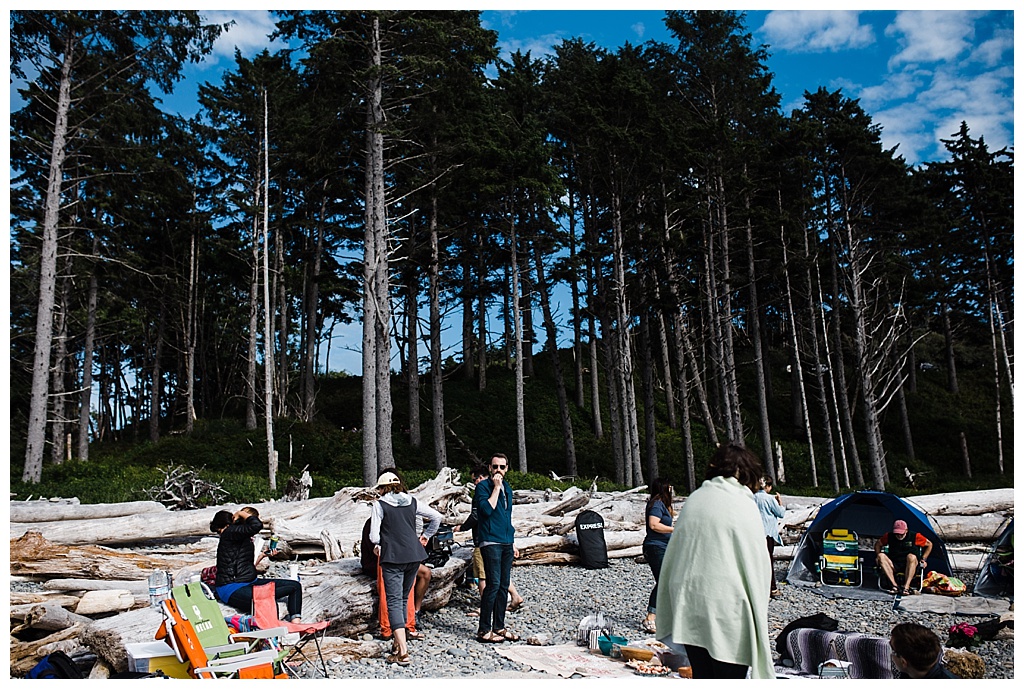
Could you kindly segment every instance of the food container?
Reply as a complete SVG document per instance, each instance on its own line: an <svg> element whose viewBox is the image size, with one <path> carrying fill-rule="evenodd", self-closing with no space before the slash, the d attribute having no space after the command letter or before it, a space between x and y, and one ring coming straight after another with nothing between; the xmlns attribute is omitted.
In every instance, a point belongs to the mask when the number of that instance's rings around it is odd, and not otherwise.
<svg viewBox="0 0 1024 689"><path fill-rule="evenodd" d="M655 655L653 650L648 648L642 648L626 645L628 646L621 646L619 650L623 659L627 661L631 660L650 661Z"/></svg>
<svg viewBox="0 0 1024 689"><path fill-rule="evenodd" d="M616 644L620 646L628 644L628 638L616 635L608 636L603 635L598 637L597 641L599 649L603 655L610 655L613 645Z"/></svg>

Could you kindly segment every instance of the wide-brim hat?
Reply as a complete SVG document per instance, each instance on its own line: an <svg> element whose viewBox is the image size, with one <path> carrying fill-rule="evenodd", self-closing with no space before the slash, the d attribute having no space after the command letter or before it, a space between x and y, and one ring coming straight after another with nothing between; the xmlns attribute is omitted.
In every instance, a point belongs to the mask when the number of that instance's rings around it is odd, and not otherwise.
<svg viewBox="0 0 1024 689"><path fill-rule="evenodd" d="M401 483L401 479L393 472L384 472L378 479L374 487L383 487L387 486L398 485Z"/></svg>

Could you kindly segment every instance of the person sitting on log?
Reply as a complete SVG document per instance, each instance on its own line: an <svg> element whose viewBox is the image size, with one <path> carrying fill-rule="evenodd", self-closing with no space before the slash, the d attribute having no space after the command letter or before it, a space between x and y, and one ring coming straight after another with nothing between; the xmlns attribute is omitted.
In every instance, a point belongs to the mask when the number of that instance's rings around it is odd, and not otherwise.
<svg viewBox="0 0 1024 689"><path fill-rule="evenodd" d="M218 599L246 614L251 614L253 607L252 587L274 581L276 598L287 600L287 612L286 621L301 622L302 588L300 582L290 579L258 579L253 539L264 527L255 508L246 507L233 514L226 510L217 511L210 525L210 531L219 535L215 592Z"/></svg>

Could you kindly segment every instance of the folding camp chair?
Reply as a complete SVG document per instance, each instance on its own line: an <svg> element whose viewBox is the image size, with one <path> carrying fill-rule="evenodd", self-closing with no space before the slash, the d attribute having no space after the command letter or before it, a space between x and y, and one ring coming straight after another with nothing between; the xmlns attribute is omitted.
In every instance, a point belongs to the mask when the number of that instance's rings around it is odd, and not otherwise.
<svg viewBox="0 0 1024 689"><path fill-rule="evenodd" d="M889 585L881 567L876 561L874 567L874 571L877 576L878 588L885 591L889 589ZM915 585L919 592L923 590L925 576L925 572L924 568L919 566L916 570L911 587L912 589ZM905 571L895 566L899 563L894 562L894 575L898 589L904 588ZM883 546L882 551L888 555L888 546ZM916 554L920 557L920 550L915 550Z"/></svg>
<svg viewBox="0 0 1024 689"><path fill-rule="evenodd" d="M189 676L199 679L228 678L275 678L280 677L274 671L273 665L277 655L274 651L264 651L245 653L246 643L231 644L235 648L219 647L213 650L226 653L236 652L241 654L228 657L209 658L193 626L183 614L173 597L161 601L161 608L164 618L155 635L156 640L164 640L170 645L178 661L189 665Z"/></svg>
<svg viewBox="0 0 1024 689"><path fill-rule="evenodd" d="M329 623L325 621L294 623L280 620L276 596L276 587L273 581L253 587L253 615L259 628L276 627L283 627L289 632L298 633L299 637L291 652L284 660L284 666L287 672L293 672L288 662L298 656L310 663L317 673L322 673L324 679L328 677L327 667L322 654L321 643ZM312 640L320 666L307 655L304 648Z"/></svg>
<svg viewBox="0 0 1024 689"><path fill-rule="evenodd" d="M839 585L860 587L863 583L862 559L859 554L859 539L857 533L845 529L833 528L823 533L822 554L819 559L819 574L822 585ZM834 574L835 581L826 581L826 579L832 579Z"/></svg>
<svg viewBox="0 0 1024 689"><path fill-rule="evenodd" d="M209 588L201 582L194 582L174 587L171 594L183 616L190 622L207 654L211 656L211 650L231 644L244 643L243 653L261 650L270 650L277 653L276 661L283 659L286 653L283 647L283 638L289 631L282 626L231 633L220 607ZM240 654L238 650L230 652L234 655ZM214 657L224 655L223 651Z"/></svg>

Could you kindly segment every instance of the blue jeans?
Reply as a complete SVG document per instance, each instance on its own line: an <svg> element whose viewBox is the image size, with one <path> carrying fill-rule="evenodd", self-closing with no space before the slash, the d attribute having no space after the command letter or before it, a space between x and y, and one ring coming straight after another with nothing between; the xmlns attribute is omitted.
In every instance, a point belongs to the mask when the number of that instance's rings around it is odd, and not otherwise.
<svg viewBox="0 0 1024 689"><path fill-rule="evenodd" d="M649 597L648 613L656 613L658 586L660 575L660 571L664 558L666 552L667 546L662 544L648 544L643 546L643 554L650 567L655 580L655 585Z"/></svg>
<svg viewBox="0 0 1024 689"><path fill-rule="evenodd" d="M480 546L486 577L486 583L481 598L478 634L484 634L489 631L505 629L505 617L513 556L513 544L495 544Z"/></svg>

